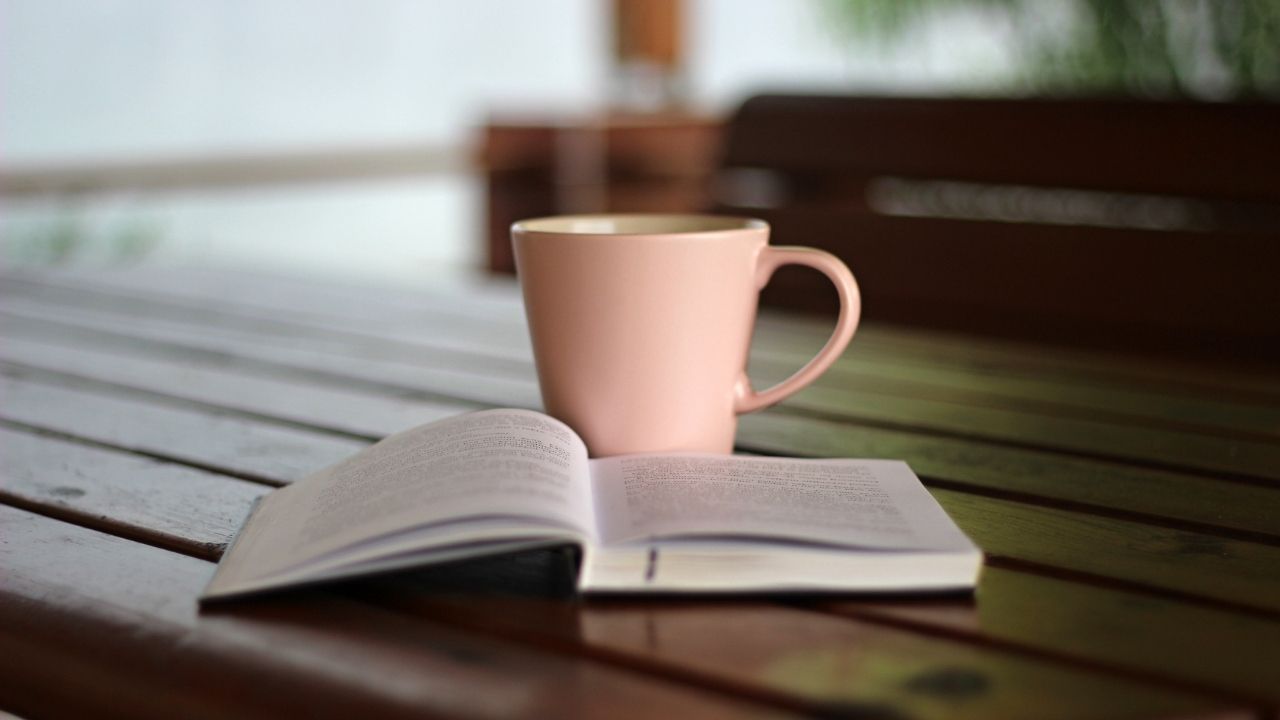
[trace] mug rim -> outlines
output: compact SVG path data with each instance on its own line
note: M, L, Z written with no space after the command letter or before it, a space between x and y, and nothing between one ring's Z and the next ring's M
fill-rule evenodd
M547 216L524 219L514 222L511 227L512 234L589 237L694 236L707 235L714 236L738 233L745 231L768 231L769 225L764 220L745 216L687 213L596 213ZM614 228L607 228L605 223L614 223Z

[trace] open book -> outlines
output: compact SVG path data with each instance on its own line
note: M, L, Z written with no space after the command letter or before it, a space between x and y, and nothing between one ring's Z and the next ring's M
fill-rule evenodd
M547 416L526 410L485 410L399 432L337 464L262 497L221 562L202 600L231 597L399 568L556 545L577 544L583 553L578 585L582 592L697 592L961 590L974 587L983 556L946 515L904 462L885 460L811 460L715 455L632 455L589 460L585 445L568 426Z

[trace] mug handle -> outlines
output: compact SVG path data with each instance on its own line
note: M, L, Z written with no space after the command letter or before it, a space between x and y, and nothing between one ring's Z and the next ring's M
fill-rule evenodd
M758 289L763 289L777 269L784 265L795 264L817 269L828 277L835 286L839 297L840 307L834 330L824 347L806 364L789 378L762 392L753 390L745 369L735 388L735 412L739 414L748 413L771 406L809 385L831 366L844 350L852 338L860 320L861 300L859 288L851 272L845 264L832 254L812 248L764 246L757 260L756 276Z

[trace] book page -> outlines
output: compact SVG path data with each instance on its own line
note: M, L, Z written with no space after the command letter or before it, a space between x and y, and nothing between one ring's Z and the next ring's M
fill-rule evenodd
M605 545L668 537L713 536L729 538L762 537L874 548L909 549L964 549L972 546L904 462L885 460L816 460L710 455L635 455L591 460L599 533Z
M333 466L313 474L265 497L227 557L228 572L241 577L259 577L297 566L369 539L433 523L470 517L527 516L550 528L565 527L582 536L594 528L586 446L565 424L542 414L523 410L487 410L441 421L396 434Z

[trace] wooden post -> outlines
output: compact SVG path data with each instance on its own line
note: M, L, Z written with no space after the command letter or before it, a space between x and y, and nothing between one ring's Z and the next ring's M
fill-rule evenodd
M683 38L682 29L683 3L679 0L614 0L614 96L610 99L620 108L636 110L655 110L681 104L684 98L683 85Z

